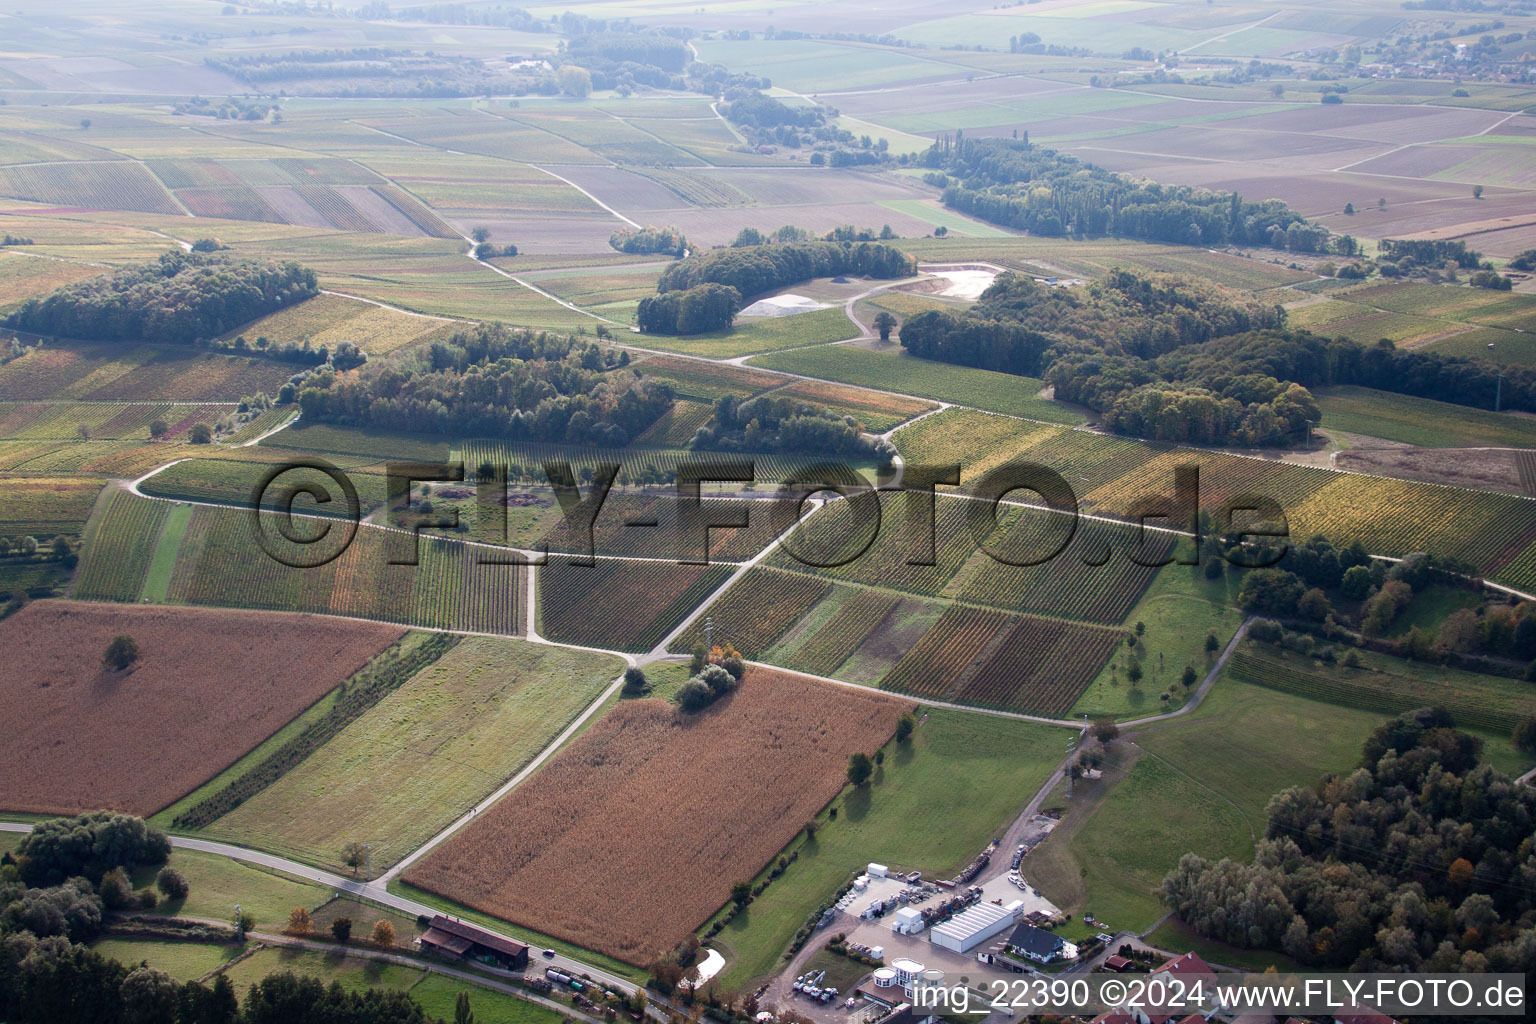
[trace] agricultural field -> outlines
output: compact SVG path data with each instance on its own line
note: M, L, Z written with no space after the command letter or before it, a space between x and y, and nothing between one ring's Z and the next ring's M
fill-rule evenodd
M71 207L140 211L151 213L177 215L182 212L172 195L142 166L128 161L82 162L54 164L0 167L0 196Z
M817 346L854 337L859 333L841 308L836 307L777 317L738 317L734 326L724 330L679 336L648 334L643 336L644 346L670 352L714 358L727 358L806 346Z
M706 609L705 615L713 619L713 637L716 644L730 644L747 659L758 659L793 625L831 589L832 583L810 576L755 566L727 589ZM684 654L705 640L704 618L700 617L668 646L671 651Z
M349 841L370 841L375 870L387 868L444 827L506 779L521 769L614 680L624 667L619 658L481 637L470 637L427 666L282 777L216 821L204 833L283 853L342 873L341 849Z
M209 353L186 348L154 345L60 344L34 348L22 357L0 364L0 401L54 401L64 399L99 401L169 401L186 402L231 401L260 392L274 394L298 368L291 363Z
M334 350L341 342L350 342L371 356L383 355L452 330L456 325L442 318L420 316L332 294L322 294L247 324L221 339L231 341L243 337L251 346L261 347L262 338L273 344L307 344Z
M1134 648L1120 647L1071 708L1071 717L1139 718L1172 709L1160 703L1160 694L1168 691L1173 707L1181 705L1190 694L1182 688L1181 677L1186 666L1195 668L1198 680L1204 678L1217 656L1204 650L1207 636L1216 636L1219 650L1224 649L1244 618L1236 603L1241 574L1224 575L1216 580L1206 580L1200 567L1171 564L1162 569L1123 621L1134 630L1136 622L1145 626ZM1143 667L1145 677L1138 685L1132 685L1128 673L1132 658Z
M1120 517L1134 514L1138 508L1169 510L1175 469L1185 465L1200 468L1200 506L1219 516L1228 500L1252 492L1273 498L1285 512L1293 536L1322 534L1343 545L1358 538L1370 551L1393 556L1430 548L1477 565L1491 578L1519 587L1536 583L1536 566L1525 553L1536 543L1536 524L1531 523L1523 499L1512 496L1334 472L1311 467L1043 426L1026 433L1006 419L970 410L952 409L923 419L893 436L897 447L908 461L937 464L962 460L962 486L990 469L1013 459L1027 459L1063 473L1084 511ZM1388 506L1399 511L1390 518L1379 513Z
M755 357L751 365L864 387L887 390L970 406L1002 414L1052 422L1074 424L1082 421L1082 417L1069 407L1038 396L1044 381L1012 375L919 359L896 351L889 354L851 345L838 345L809 348Z
M1315 396L1323 415L1322 427L1428 447L1468 447L1489 446L1536 447L1536 420L1365 388L1342 387L1318 389Z
M166 428L158 439L172 442L185 439L184 435L196 422L211 426L235 411L235 405L107 402L65 402L0 402L0 439L89 441L94 440L151 440L151 424L160 421Z
M785 378L777 374L754 370L748 367L712 363L699 360L659 355L646 357L642 362L632 365L636 372L668 382L681 397L711 404L723 395L732 394L744 398L784 384Z
M1500 735L1506 733L1509 722L1536 712L1536 697L1520 682L1443 667L1372 658L1360 669L1324 666L1312 659L1247 640L1229 661L1228 671L1235 677L1270 689L1326 702L1391 715L1425 706L1442 706L1449 710L1459 725Z
M504 555L457 541L424 536L416 552L417 565L406 562L412 555L408 536L363 526L343 552L344 530L321 536L335 526L322 520L296 520L292 529L313 543L289 542L279 535L275 516L262 514L263 536L288 562L280 562L264 550L252 532L249 510L197 506L177 546L165 600L169 603L321 613L373 619L433 629L453 628L512 636L524 631L526 586L523 567L496 562ZM76 596L135 602L145 591L156 546L172 502L120 494L89 528ZM309 568L297 568L325 556L331 560Z
M259 742L399 638L401 631L387 626L234 611L122 607L53 601L36 603L0 622L0 634L10 654L0 676L10 714L13 769L4 796L9 810L37 813L75 813L104 806L147 816L184 794ZM127 633L141 649L138 663L120 673L102 669L101 654L115 635ZM266 656L273 650L303 643L306 654L302 665ZM153 751L155 772L123 770ZM229 687L226 665L241 664L241 686Z
M880 624L901 599L896 596L879 590L845 588L850 590L829 614L806 633L799 644L784 656L782 663L791 669L830 677Z
M774 391L774 396L794 399L816 404L838 414L854 416L868 432L883 433L919 415L937 408L934 404L900 396L819 381L801 380Z
M713 418L714 410L710 404L680 398L673 404L672 408L643 433L633 440L637 446L680 447L687 445L699 430Z
M12 537L30 535L46 537L58 534L78 535L88 518L102 486L100 481L75 478L5 478L0 488L0 536Z
M98 266L56 259L29 257L19 254L0 252L0 312L29 298L44 295L62 286L100 274L105 268Z
M1079 698L1104 663L1121 644L1121 633L1035 616L1021 616L962 683L952 698L957 703L1010 710L1051 717L1063 717Z
M616 559L597 559L594 564L582 566L574 558L557 556L537 570L539 634L557 642L628 651L649 651L730 574L726 567L673 564L665 561L631 561Z
M732 881L753 875L843 788L848 754L881 746L890 737L903 702L752 668L737 691L679 728L681 712L662 700L623 701L531 779L407 871L404 881L473 907L639 965L684 938L727 900ZM566 868L577 862L626 865L599 887ZM587 812L573 819L567 810L574 804ZM487 847L501 852L494 860L482 855Z

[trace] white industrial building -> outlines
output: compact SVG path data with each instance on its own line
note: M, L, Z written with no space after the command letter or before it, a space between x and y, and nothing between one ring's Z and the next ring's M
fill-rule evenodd
M913 907L904 907L897 910L894 916L893 930L901 934L919 934L925 927L921 910Z
M1016 900L1005 906L989 903L979 903L963 911L948 921L930 929L929 938L934 945L957 952L963 953L1013 927L1019 918L1023 902Z

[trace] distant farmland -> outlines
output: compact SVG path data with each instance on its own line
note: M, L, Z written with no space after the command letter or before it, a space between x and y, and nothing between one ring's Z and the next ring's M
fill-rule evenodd
M146 816L174 801L255 746L401 636L401 628L288 614L111 606L43 600L0 622L0 641L8 655L0 669L0 701L6 708L9 764L0 802L7 810L49 814L108 808ZM132 635L141 651L138 663L119 673L103 670L101 654L117 634Z
M888 739L907 703L754 668L737 693L698 715L684 715L660 699L622 703L535 776L406 873L406 882L500 917L636 964L646 964L661 950L672 947L728 900L733 882L753 877L843 785L848 754L876 749ZM600 884L573 867L604 865Z

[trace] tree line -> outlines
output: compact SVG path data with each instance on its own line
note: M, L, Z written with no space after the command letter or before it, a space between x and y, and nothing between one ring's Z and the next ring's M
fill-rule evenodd
M622 447L670 409L674 396L671 387L623 369L608 372L612 351L543 332L517 331L498 325L482 325L435 343L414 359L367 365L361 373L341 375L324 368L308 377L298 399L305 420L384 430Z
M239 326L315 296L319 290L315 271L292 261L237 260L219 256L173 251L164 253L157 261L66 285L42 297L29 299L3 321L7 327L32 333L88 340L189 344L202 339L212 339Z
M1284 328L1284 311L1214 285L1173 276L1118 270L1081 289L1049 288L1020 275L1002 274L971 310L959 314L937 309L912 316L902 325L900 341L914 356L1045 379L1059 399L1084 405L1101 414L1103 425L1119 433L1177 443L1289 446L1303 442L1322 417L1309 388L1354 385L1490 409L1502 398L1503 407L1536 412L1536 370L1435 353L1398 349L1388 340L1372 345Z
M658 293L689 289L705 283L729 285L746 298L817 277L850 275L886 279L901 278L914 272L915 263L912 257L890 245L874 242L799 241L786 243L717 249L702 253L668 266L658 280Z
M1268 804L1266 833L1251 864L1185 855L1163 883L1170 908L1199 933L1242 948L1276 949L1311 967L1349 971L1528 972L1536 968L1536 848L1529 839L1536 824L1536 793L1480 760L1482 740L1457 729L1446 711L1424 709L1387 722L1366 739L1358 769L1278 793Z
M1305 252L1329 251L1330 234L1326 228L1311 224L1281 201L1246 202L1237 194L1141 181L1031 143L1025 138L967 138L960 132L939 138L921 157L924 166L944 171L958 180L943 191L946 205L992 222L1046 236L1077 235L1110 235L1192 245L1253 244Z

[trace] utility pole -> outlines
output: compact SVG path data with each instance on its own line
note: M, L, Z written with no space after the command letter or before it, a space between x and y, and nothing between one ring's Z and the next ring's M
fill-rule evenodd
M365 842L363 845L365 853L365 882L371 882L371 842Z
M1495 412L1501 411L1502 383L1505 377L1501 372L1496 375L1496 393Z
M712 616L706 616L705 628L706 632L706 650L713 650L712 634L713 630L713 623Z

